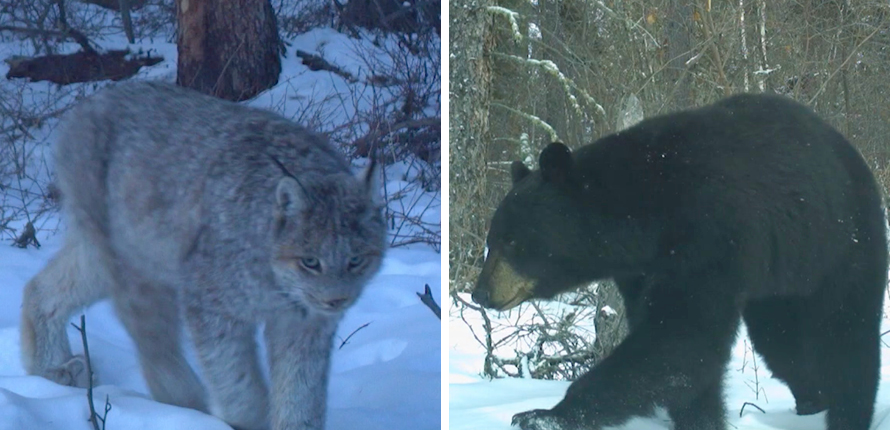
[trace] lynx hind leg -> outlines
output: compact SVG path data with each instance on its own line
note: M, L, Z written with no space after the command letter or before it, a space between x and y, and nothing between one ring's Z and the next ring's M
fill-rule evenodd
M127 283L119 282L112 295L118 315L136 345L139 355L143 375L153 398L160 402L207 412L204 388L196 374L187 361L182 350L181 340L182 332L182 319L177 291L170 286L149 280L126 268L119 268L118 273L126 275Z
M89 244L72 239L68 240L61 250L51 260L46 267L29 281L24 290L21 323L21 349L23 365L29 374L41 376L63 385L86 387L89 379L83 356L72 356L67 333L67 326L73 313L107 296L110 277L102 264L104 260Z

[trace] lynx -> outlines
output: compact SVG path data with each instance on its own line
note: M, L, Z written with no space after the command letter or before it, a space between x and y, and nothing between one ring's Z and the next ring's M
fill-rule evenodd
M62 384L84 387L89 381L83 356L72 356L66 331L69 318L79 309L110 295L118 315L137 346L142 371L154 400L213 413L237 429L324 429L331 340L343 312L356 301L370 277L378 271L385 248L385 229L375 163L356 176L342 154L320 137L275 114L224 101L164 83L130 83L102 91L75 107L65 120L54 152L56 177L67 227L63 248L25 287L21 329L23 358L27 371ZM183 322L190 331L207 385L207 392L184 357L181 342ZM267 387L258 359L255 335L261 322L270 363L271 391Z

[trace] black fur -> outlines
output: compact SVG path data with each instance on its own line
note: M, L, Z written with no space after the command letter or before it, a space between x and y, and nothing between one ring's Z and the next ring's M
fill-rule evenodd
M805 107L779 96L739 95L704 108L649 119L636 126L569 153L563 144L553 143L541 153L542 172L513 167L514 186L494 214L487 246L524 278L534 280L533 297L548 298L598 279L614 277L624 298L632 329L630 335L610 356L571 385L564 399L555 408L518 414L513 421L523 429L592 429L621 424L631 417L650 413L656 405L666 407L678 430L726 429L722 379L742 315L756 351L762 354L773 374L791 387L800 415L828 409L828 430L867 430L871 421L879 376L879 326L888 266L882 203L878 187L866 163L845 138ZM502 287L491 270L483 270L473 297L492 308L488 293Z

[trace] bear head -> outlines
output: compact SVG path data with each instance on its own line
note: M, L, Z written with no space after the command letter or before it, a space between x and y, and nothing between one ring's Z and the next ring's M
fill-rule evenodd
M472 295L474 301L485 307L501 310L510 309L531 298L549 298L592 281L585 250L590 249L590 214L585 205L585 186L583 180L573 167L573 155L563 143L552 143L542 151L539 160L540 170L532 171L519 161L514 162L511 168L513 187L494 213L487 239L487 251L483 268Z

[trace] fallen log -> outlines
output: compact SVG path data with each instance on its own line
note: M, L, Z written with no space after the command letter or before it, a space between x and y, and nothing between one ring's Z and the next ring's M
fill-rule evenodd
M101 53L81 51L73 54L59 55L49 55L37 57L13 57L6 60L10 70L6 75L6 79L27 78L32 82L47 81L62 85L75 83L108 80L116 81L128 78L136 74L141 67L154 65L163 61L163 57L153 57L149 54L143 55L130 55L129 50L114 50Z

